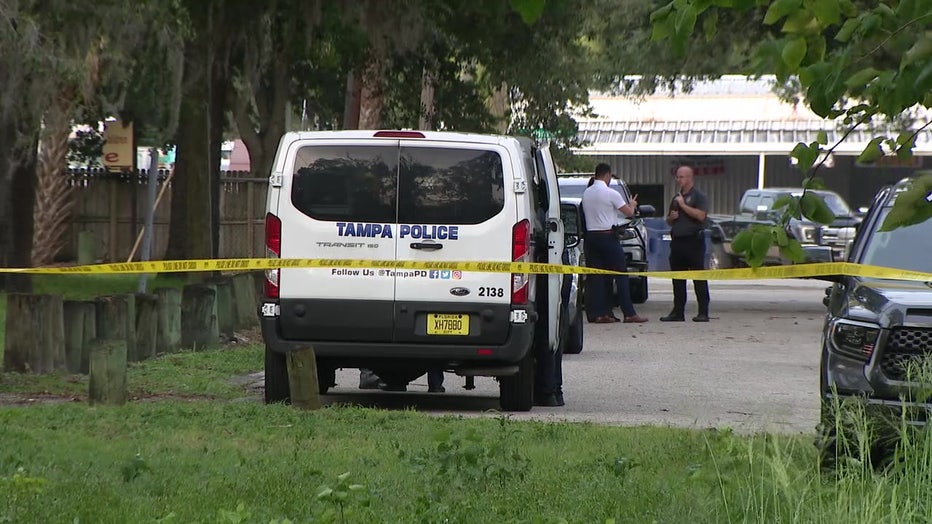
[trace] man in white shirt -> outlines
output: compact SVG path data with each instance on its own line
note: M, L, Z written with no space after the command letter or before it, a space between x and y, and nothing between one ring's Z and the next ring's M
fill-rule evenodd
M582 198L582 207L586 224L586 266L616 271L626 271L625 256L622 246L612 228L617 221L618 211L629 217L634 216L637 210L637 200L633 197L630 203L617 191L609 187L612 177L610 165L602 163L595 168L594 183L584 191ZM593 309L594 323L609 323L619 321L612 313L611 297L606 295L610 287L605 279L614 279L620 308L624 316L624 323L641 323L649 320L637 314L630 296L629 279L627 275L610 276L604 275L589 275L587 279L592 279L592 285L587 287L588 292L592 293L591 305Z

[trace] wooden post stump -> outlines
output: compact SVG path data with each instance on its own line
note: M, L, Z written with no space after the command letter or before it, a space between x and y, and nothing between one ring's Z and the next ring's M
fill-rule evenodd
M215 286L217 291L216 300L218 329L223 340L232 340L234 336L233 290L232 287L232 278L224 276L220 276L209 279L206 283Z
M4 371L29 372L39 374L48 374L64 369L66 365L63 304L62 296L12 293L7 296L5 347L3 359Z
M182 347L196 350L219 347L219 327L217 317L216 298L217 292L215 286L207 284L189 284L183 287L182 298L182 315L181 319Z
M289 352L286 359L291 400L292 405L297 409L308 410L315 410L320 409L319 387L315 353L313 347L308 347L303 349Z
M69 372L87 374L89 369L89 358L91 342L96 338L96 307L94 301L65 301L63 305L66 366Z
M158 319L158 296L154 294L135 293L136 323L135 328L137 356L139 360L144 360L155 357L157 353Z
M157 346L156 353L170 353L177 352L181 347L181 312L182 290L178 288L159 288L154 291L158 298L158 307Z
M258 326L257 307L258 303L255 291L254 277L248 271L235 274L232 279L234 311L235 321L234 319L235 328L242 329L248 329Z
M125 339L113 340L105 340L97 339L92 342L91 347L89 370L89 391L88 400L89 404L122 405L127 402L127 343Z
M98 339L113 340L126 340L127 361L134 362L138 360L135 329L136 324L135 297L130 294L97 297L96 301L97 335Z

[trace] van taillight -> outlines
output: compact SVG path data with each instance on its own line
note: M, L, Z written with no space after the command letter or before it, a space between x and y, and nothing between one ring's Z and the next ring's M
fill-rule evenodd
M266 254L267 258L280 258L281 252L281 222L278 217L270 213L266 215L265 231L266 237ZM264 289L266 297L271 298L279 298L280 294L280 269L269 269L265 271L266 279Z
M513 237L512 250L514 262L529 262L530 244L530 222L526 219L514 225L513 230ZM515 305L522 305L528 303L529 287L529 273L512 273L512 298L511 303Z

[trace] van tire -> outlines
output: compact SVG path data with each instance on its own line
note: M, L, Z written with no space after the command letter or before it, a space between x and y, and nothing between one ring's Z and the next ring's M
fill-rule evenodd
M632 302L636 304L642 304L646 302L648 298L648 281L647 277L634 277L630 279L630 291Z
M290 404L290 386L287 369L287 358L286 354L274 351L267 346L265 347L265 378L264 399L266 404L279 403Z
M330 388L336 385L335 380L336 370L328 365L323 365L318 358L317 364L318 386L319 394L323 395L328 393Z
M534 349L529 349L526 355L518 363L518 374L499 378L500 386L500 406L503 411L530 411L533 405L534 381Z

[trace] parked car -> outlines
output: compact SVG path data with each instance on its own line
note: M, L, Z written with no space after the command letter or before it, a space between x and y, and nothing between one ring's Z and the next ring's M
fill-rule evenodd
M619 210L616 228L619 232L619 238L626 255L626 264L630 271L645 272L649 270L648 266L647 245L648 233L642 218L651 217L656 211L652 205L644 204L638 206L638 213L632 218L625 217ZM579 203L592 175L583 173L562 173L557 177L561 196L561 202L574 202ZM630 278L632 302L640 304L646 302L649 293L647 276ZM631 194L625 182L615 178L610 187L622 194L626 201L630 201Z
M584 343L583 283L585 276L580 274L564 275L562 287L562 296L563 312L561 316L561 345L564 354L577 354L582 351ZM561 198L561 216L563 220L566 237L563 259L563 264L573 266L584 266L582 231L582 212L579 200Z
M896 425L902 420L911 425L926 425L932 412L932 404L927 393L932 383L929 376L914 376L915 367L932 358L932 282L908 281L848 276L830 277L836 282L826 290L825 304L827 311L823 329L820 374L821 418L819 444L824 465L832 466L838 456L857 453L857 444L848 432L844 410L853 403L866 410L876 432L871 443L873 461L882 460L889 442L886 437L895 434L886 422ZM876 196L850 247L848 262L932 273L932 219L884 232L880 227L890 214L894 202L916 183L916 179L905 179L894 185L883 188ZM925 188L932 188L932 175L926 175ZM838 434L839 427L846 438Z
M733 251L731 245L735 235L755 224L773 225L779 222L784 210L772 208L776 201L784 195L802 196L803 188L776 187L746 190L739 202L738 211L734 215L720 214L710 214L708 218L711 232L712 248L710 268L721 269L743 265L741 256ZM840 195L828 190L808 190L822 197L836 217L831 224L824 226L805 219L791 219L787 232L801 244L808 261L828 261L842 259L846 243L853 237L855 228L863 216L854 212ZM763 262L767 265L781 265L791 263L780 255L779 248L774 246Z
M460 133L392 130L370 131L287 132L280 141L269 182L266 210L266 244L269 257L374 260L540 262L561 264L564 252L564 236L555 166L549 150L525 138ZM558 350L563 275L415 269L346 268L335 262L332 267L308 268L285 267L267 272L260 312L265 351L265 401L284 402L290 398L286 353L311 346L315 349L321 393L333 385L336 368L369 369L394 390L429 371L440 369L464 376L492 376L498 379L502 410L527 411L533 406L535 354Z

